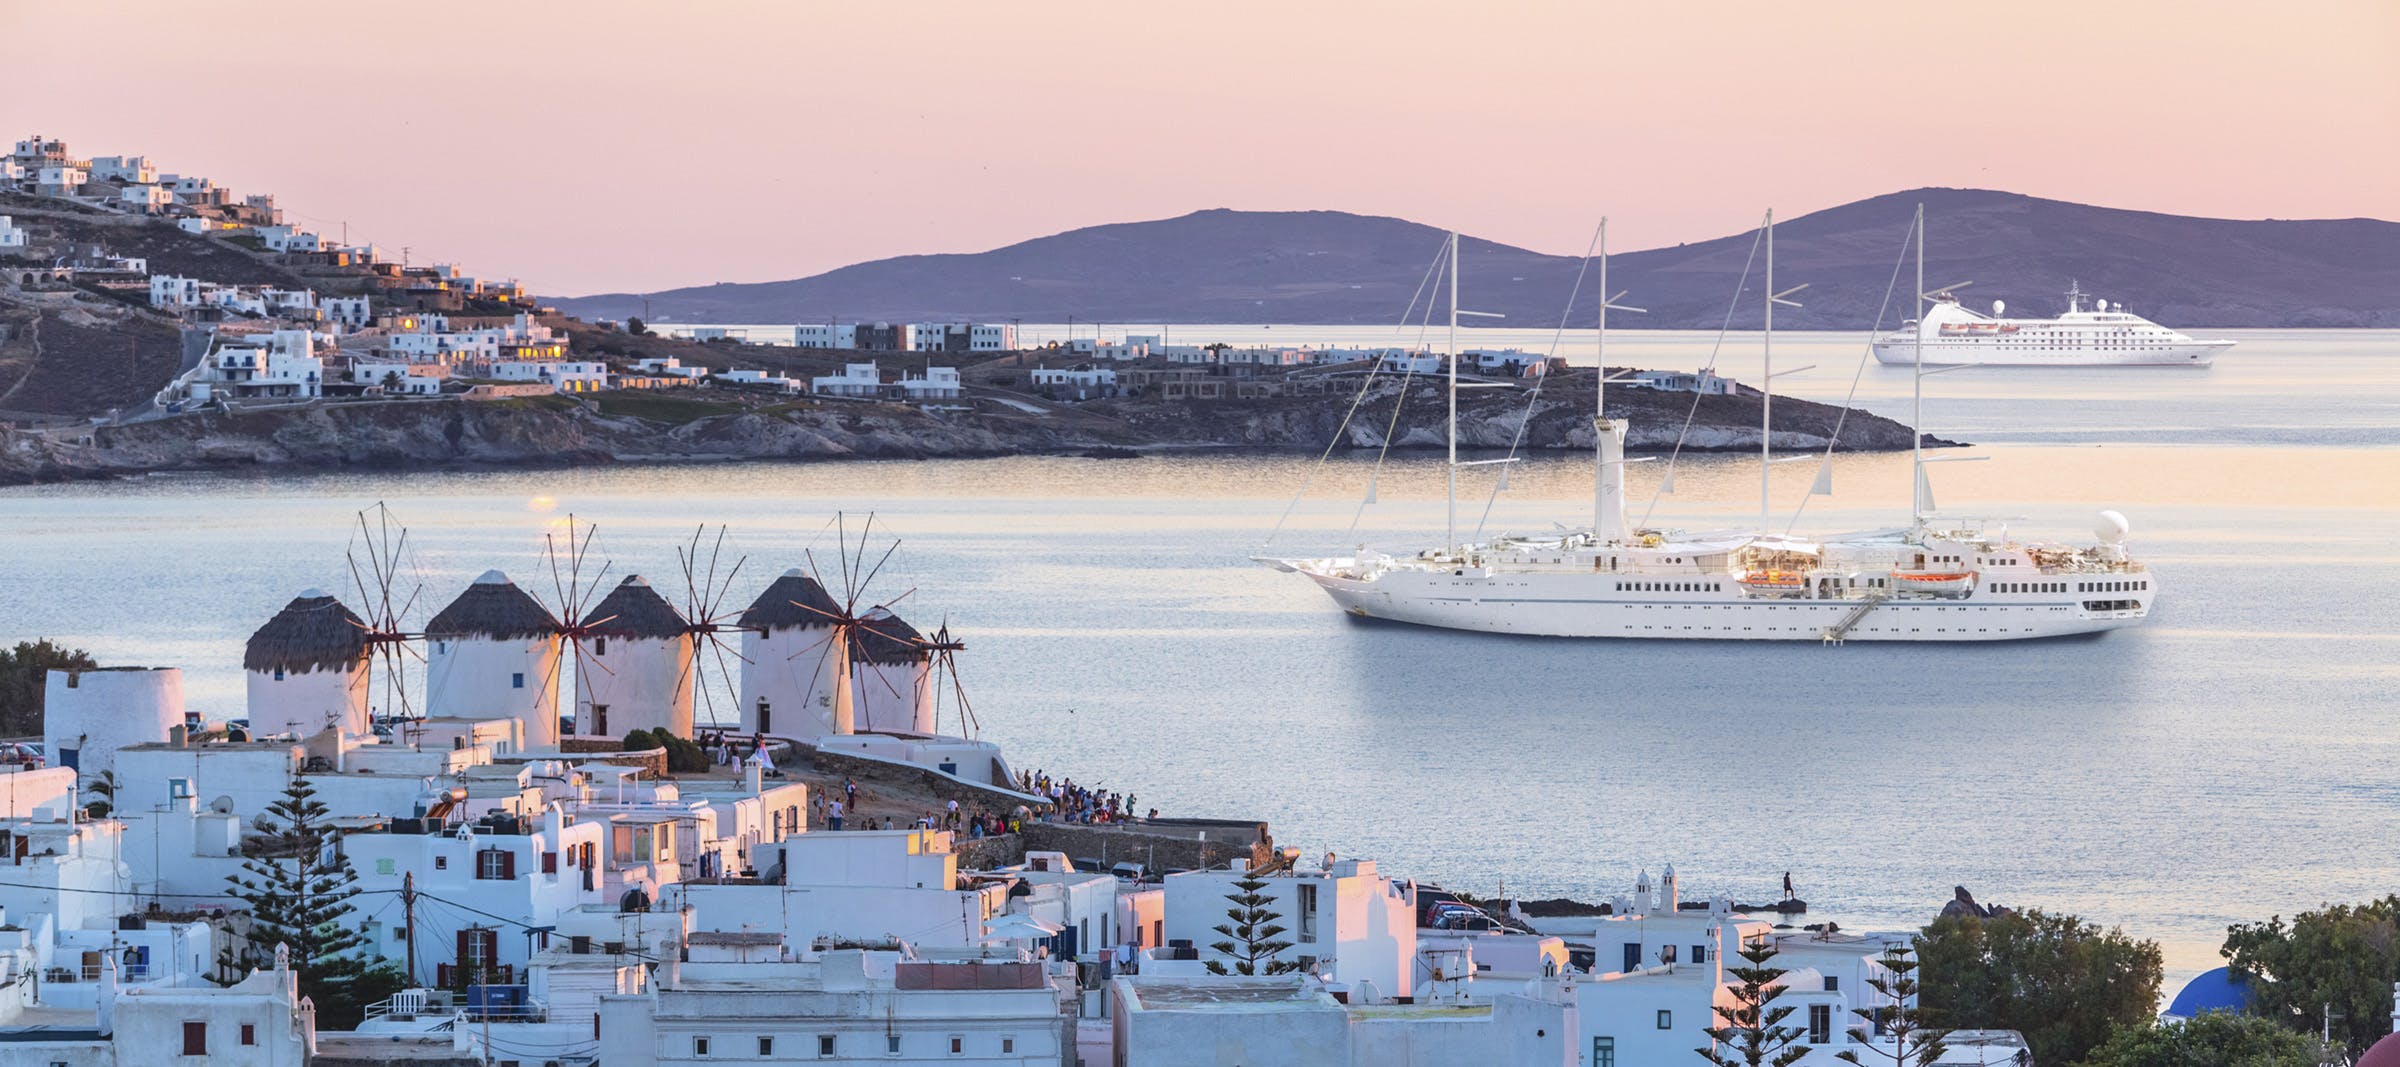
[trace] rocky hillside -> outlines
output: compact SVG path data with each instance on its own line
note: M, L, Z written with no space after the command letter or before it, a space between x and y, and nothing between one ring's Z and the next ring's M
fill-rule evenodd
M2024 314L2055 314L2070 281L2171 326L2400 326L2400 224L2375 220L2219 220L2106 208L1986 190L1923 189L1882 196L1781 221L1777 228L1778 284L1811 284L1803 308L1778 314L1778 325L1801 329L1865 329L1874 323L1915 204L1927 207L1929 272L1935 284L1972 280L1975 301L2002 298ZM1253 212L1211 210L1171 219L1089 227L974 254L908 256L860 264L798 280L555 299L569 314L615 318L641 313L645 294L655 318L693 322L753 322L984 320L1316 324L1388 324L1400 319L1444 235L1433 227L1398 219L1333 212ZM1749 233L1611 257L1611 284L1651 311L1639 323L1653 328L1714 328L1722 321L1754 239ZM1578 260L1470 238L1462 242L1463 289L1477 309L1507 313L1510 325L1553 325L1579 265ZM1737 327L1757 324L1756 294L1735 313Z
M993 404L968 413L935 414L899 404L750 400L722 396L624 393L589 401L557 396L489 401L445 400L326 404L191 415L99 428L89 435L0 431L0 484L94 478L166 470L550 466L659 460L909 458L1187 448L1319 449L1333 437L1349 404L1349 395L1208 403L1118 399L1070 406L1031 402L1038 414ZM1620 389L1610 414L1637 420L1636 448L1671 446L1687 412L1694 415L1689 449L1756 448L1757 397L1705 397L1694 414L1691 395ZM1538 403L1524 440L1528 449L1589 449L1592 431L1574 383L1564 381ZM1523 393L1487 391L1462 408L1462 442L1474 448L1506 448L1516 437L1527 399ZM1788 400L1776 406L1776 444L1791 449L1822 448L1841 412L1837 407ZM1438 448L1442 404L1439 386L1410 386L1396 448ZM1909 430L1881 417L1853 411L1840 431L1845 448L1867 450L1908 448ZM1399 387L1392 382L1370 398L1344 435L1352 448L1378 447Z

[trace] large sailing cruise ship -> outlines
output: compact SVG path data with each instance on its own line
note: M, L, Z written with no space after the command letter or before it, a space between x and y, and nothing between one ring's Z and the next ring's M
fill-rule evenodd
M1307 576L1352 615L1457 629L1548 636L1751 640L2000 641L2078 634L2128 626L2146 617L2157 593L2155 578L2124 548L2129 524L2115 511L2100 511L2095 546L2025 543L1970 523L1936 521L1926 470L1919 431L1911 525L1811 539L1772 532L1764 434L1759 529L1694 533L1630 527L1625 508L1626 422L1595 414L1597 475L1591 527L1553 534L1464 542L1457 537L1456 366L1452 366L1450 532L1446 545L1402 557L1360 550L1351 556L1307 559L1260 557L1260 562ZM1774 291L1771 212L1761 234L1766 252L1767 352L1761 404L1772 404L1772 307L1797 290ZM1923 286L1921 207L1914 225L1920 301L1945 297ZM1455 338L1457 263L1455 234L1448 260ZM1604 223L1599 250L1600 293L1607 294ZM1603 298L1599 326L1605 368L1606 313L1615 297ZM1920 415L1924 365L1916 368Z
M1994 300L1990 317L1971 310L1949 294L1937 299L1923 316L1875 339L1872 348L1877 359L1884 364L1916 364L1950 365L2095 367L2099 366L2159 366L2208 367L2216 356L2236 343L2230 340L2200 340L2157 324L2101 299L2089 311L2081 305L2085 295L2076 283L2068 291L2068 311L2055 319L2005 319L2005 302Z

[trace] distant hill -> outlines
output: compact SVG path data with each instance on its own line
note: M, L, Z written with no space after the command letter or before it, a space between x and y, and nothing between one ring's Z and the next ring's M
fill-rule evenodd
M2400 326L2400 224L2378 220L2236 221L2103 208L1986 190L1924 189L1882 196L1778 222L1777 285L1809 284L1802 309L1778 312L1778 326L1858 330L1874 323L1913 206L1922 200L1929 214L1928 284L1973 280L1972 303L2005 298L2013 313L2055 314L2069 281L2170 326ZM797 280L684 288L648 294L652 315L663 320L747 323L976 320L1318 324L1381 324L1397 322L1443 238L1441 230L1405 220L1328 211L1252 212L1217 209L1162 220L1088 227L980 253L908 256L868 262ZM1714 328L1721 322L1754 234L1612 256L1611 284L1651 311L1630 324L1664 328ZM1579 261L1467 237L1462 258L1466 303L1526 327L1554 326ZM570 315L613 318L642 313L641 293L554 299ZM1754 292L1735 311L1736 327L1757 324ZM1906 316L1905 274L1888 322Z

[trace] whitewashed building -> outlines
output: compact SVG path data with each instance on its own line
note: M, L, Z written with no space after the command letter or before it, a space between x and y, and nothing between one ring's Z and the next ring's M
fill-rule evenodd
M903 948L887 950L838 949L794 962L697 962L663 965L644 993L600 997L600 1044L646 1064L708 1064L732 1059L750 1063L961 1064L977 1067L1053 1067L1073 1060L1073 1021L1059 1012L1058 998L1040 964L1011 958L931 960Z
M374 318L370 296L325 296L317 301L319 311L326 322L353 329L364 328L372 324Z
M203 306L205 301L204 292L208 285L199 279L165 274L154 274L149 277L149 301L152 307L166 309L183 309Z
M354 737L369 733L370 649L366 622L335 598L316 588L305 589L249 637L244 658L250 720L255 724L297 723L305 733L331 725Z
M841 374L817 376L812 380L813 391L819 394L859 398L869 398L879 396L885 387L876 362L846 364Z
M953 400L963 397L963 386L958 369L954 367L929 367L922 376L913 375L903 378L899 385L905 396L912 401Z
M278 951L273 969L259 969L240 982L221 988L203 982L186 985L129 984L122 980L122 967L111 954L102 965L89 1025L35 1025L14 1029L0 1046L0 1062L88 1067L146 1067L162 1063L204 1063L217 1067L306 1067L317 1048L313 1007L302 1000L286 952Z
M59 197L72 196L80 192L89 180L88 172L80 166L61 164L48 164L34 170L36 190L43 195Z
M1016 350L1017 344L1017 330L1014 324L957 323L920 323L911 325L907 346L908 351L939 353L993 353Z
M473 369L477 375L511 383L537 383L549 385L560 393L581 393L607 389L610 375L606 363L598 361L504 360L476 365Z
M230 191L218 185L211 179L200 176L161 175L161 181L170 185L178 202L189 206L202 207L223 206L229 198Z
M587 612L576 675L575 720L577 735L614 739L634 730L666 730L678 737L693 737L694 633L687 619L639 575L629 575Z
M1475 1003L1438 1004L1342 1003L1314 978L1298 975L1263 977L1144 974L1112 980L1110 1003L1114 1062L1149 1067L1211 1067L1228 1062L1251 1067L1594 1067L1574 1048L1575 1012L1571 977L1533 982ZM1602 1067L1666 1067L1695 1058L1688 1047L1678 1059L1603 1062Z
M24 255L29 245L29 235L24 228L16 225L12 217L7 215L0 215L0 255Z
M662 377L697 379L706 377L709 373L705 367L692 366L687 368L678 357L652 357L638 360L635 367L643 373Z
M147 184L128 184L119 188L116 203L120 209L145 214L155 214L165 212L174 202L171 191L162 186Z
M170 731L187 723L182 676L178 668L123 667L49 671L44 696L44 750L56 766L77 769L90 779L114 770L117 751L130 746L167 740Z
M526 745L540 750L555 747L559 737L558 684L562 658L560 624L550 611L497 570L488 570L424 626L427 649L426 682L427 706L432 717L471 720L508 718L523 724Z
M950 832L918 829L849 830L790 833L779 842L758 845L753 854L767 885L684 881L661 898L670 907L690 906L694 930L778 933L786 945L805 946L823 939L851 942L905 940L922 948L977 949L1009 939L995 927L1008 901L1008 886L1000 880L961 885Z
M1636 370L1625 384L1630 387L1651 389L1660 391L1696 393L1707 395L1732 395L1737 392L1738 384L1731 379L1720 377L1712 369L1704 368L1696 372L1660 370Z
M799 324L794 327L794 347L817 349L857 349L857 324Z
M350 382L379 388L387 395L422 396L436 396L440 394L444 383L450 376L450 366L437 363L407 363L361 360L354 360L350 367Z
M201 402L217 399L312 399L322 396L324 361L316 352L317 335L308 329L277 329L270 333L220 336L210 354L162 390L157 399L162 404L186 400Z
M322 252L327 246L326 240L317 234L293 225L277 224L252 227L254 231L269 250L279 252Z
M157 168L144 156L96 156L89 161L92 178L145 185L158 183L159 179Z
M1328 853L1327 862L1310 869L1295 864L1261 876L1273 909L1282 915L1292 947L1277 956L1312 970L1323 968L1330 983L1352 990L1372 989L1372 996L1353 993L1358 1000L1414 996L1416 985L1416 903L1412 886L1380 875L1373 860L1340 859ZM1236 892L1233 883L1245 876L1248 861L1235 859L1230 870L1192 871L1165 877L1167 941L1189 941L1206 960L1220 957L1210 945L1225 939L1213 929L1224 920L1227 895Z
M479 821L425 826L417 821L344 836L343 846L358 874L358 888L369 896L357 899L353 909L375 955L397 961L407 957L405 924L378 904L412 874L416 890L453 904L458 921L449 925L444 941L424 936L417 946L418 970L410 984L449 988L460 979L506 984L522 983L525 968L545 938L525 934L529 928L556 928L562 912L606 899L593 865L607 863L609 824L602 820L569 820L554 807L530 819L498 814Z
M1029 372L1029 382L1035 389L1043 389L1070 396L1079 400L1114 395L1117 381L1116 370L1109 368L1036 368Z

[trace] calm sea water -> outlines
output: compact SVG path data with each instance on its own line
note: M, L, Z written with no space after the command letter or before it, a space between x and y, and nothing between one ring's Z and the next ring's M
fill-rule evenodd
M598 556L677 588L674 550L699 522L728 523L741 600L811 550L830 568L835 513L875 514L874 550L901 543L872 592L926 627L947 619L971 644L961 663L982 728L1020 763L1131 791L1167 813L1265 818L1284 844L1379 858L1387 870L1463 889L1602 897L1671 861L1693 893L1767 897L1788 869L1819 914L1859 927L1920 924L1962 883L1984 899L2072 911L2162 942L2177 976L2212 966L2225 925L2388 891L2400 874L2400 721L2396 721L2400 518L2400 332L2235 332L2244 344L2213 371L1963 372L1933 378L1927 428L1975 442L1992 461L1936 467L1940 503L2032 537L2087 539L2093 510L2123 509L2162 586L2161 608L2145 627L2095 638L1975 647L1562 641L1462 634L1350 621L1303 580L1246 564L1312 470L1313 456L1218 454L1111 461L1068 459L650 467L531 472L279 477L191 476L0 491L0 642L45 635L93 649L106 662L181 665L194 703L219 718L241 713L241 641L300 587L344 588L353 513L384 500L410 525L428 613L488 566L531 579L544 535L573 515L598 524ZM1361 507L1373 457L1336 459L1267 548L1414 547L1440 539L1442 477L1429 456L1394 457L1376 477L1379 502ZM1694 528L1755 520L1755 460L1685 459L1674 495L1652 498L1660 463L1633 467L1635 512ZM1907 457L1845 456L1797 527L1822 532L1892 524L1906 501ZM1488 528L1539 529L1589 516L1590 461L1566 455L1519 465L1490 506ZM1778 365L1819 364L1792 391L1837 402L1851 386L1856 337L1779 337ZM1695 367L1714 335L1616 337L1611 362ZM1857 393L1870 409L1906 417L1907 372L1868 366ZM1793 522L1814 463L1778 466L1776 526ZM1462 505L1466 526L1484 516L1491 468L1480 468ZM1758 355L1737 339L1719 361L1738 378ZM1374 340L1362 332L1319 331L1322 341Z

